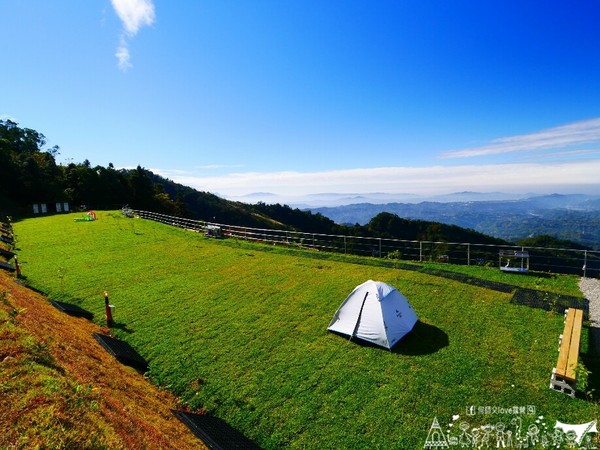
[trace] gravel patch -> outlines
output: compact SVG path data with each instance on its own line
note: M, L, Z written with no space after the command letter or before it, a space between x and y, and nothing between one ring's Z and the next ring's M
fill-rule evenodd
M591 333L593 340L593 342L597 350L600 349L600 279L590 278L585 278L581 277L579 283L579 287L584 296L586 297L589 302L589 317L591 324Z

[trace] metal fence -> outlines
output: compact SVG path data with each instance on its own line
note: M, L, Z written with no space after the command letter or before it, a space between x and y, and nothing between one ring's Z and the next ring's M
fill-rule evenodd
M440 262L464 265L500 266L499 255L508 251L525 252L529 254L528 264L531 270L544 272L574 274L586 277L600 277L600 251L572 249L462 243L393 239L312 233L293 231L252 228L176 217L146 211L130 210L126 214L134 214L142 218L159 222L216 237L227 237L259 242L292 246L329 252L402 260L426 262Z

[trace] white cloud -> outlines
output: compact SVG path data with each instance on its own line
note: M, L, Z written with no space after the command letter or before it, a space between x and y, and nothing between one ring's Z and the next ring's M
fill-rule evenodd
M217 164L210 164L206 165L203 165L195 167L198 169L211 170L219 169L236 168L240 168L244 166L240 164L233 165Z
M536 192L547 193L556 191L571 192L584 189L600 192L600 158L565 162L444 166L418 167L393 167L341 170L322 172L259 172L231 173L227 175L206 177L154 169L155 173L164 174L174 181L197 189L234 197L257 192L269 192L284 196L300 196L327 192L344 193L365 193L374 192L397 193L408 193L420 195L435 195L467 190L486 192L499 191L514 193Z
M440 156L444 158L462 158L480 156L486 156L516 152L533 151L568 147L572 145L579 145L600 142L600 118L595 118L552 128L529 134L495 139L491 144L473 148L444 152Z
M149 26L153 24L155 20L155 12L153 3L149 0L111 0L114 9L121 20L127 34L131 37L135 36L141 27L145 25Z
M126 41L123 38L115 54L117 58L118 62L118 66L121 70L125 71L132 67L129 49Z
M121 70L125 71L132 67L128 38L133 38L143 26L151 26L155 21L155 14L154 5L151 0L111 0L114 9L123 25L124 31L120 38L120 42L115 55L118 61L118 65Z
M600 155L600 149L587 149L583 150L574 150L554 152L547 153L541 154L529 154L520 160L534 160L536 161L553 159L555 160L576 157L588 156L593 155Z

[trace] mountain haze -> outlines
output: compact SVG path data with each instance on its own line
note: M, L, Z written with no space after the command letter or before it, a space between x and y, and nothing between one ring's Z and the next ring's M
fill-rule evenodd
M405 218L419 220L434 221L466 228L512 242L525 238L543 235L550 235L558 239L573 241L589 247L600 248L600 196L551 194L544 196L533 196L517 200L440 202L429 201L418 203L392 203L382 204L362 203L333 207L309 208L314 213L319 213L341 224L366 224L374 217L382 212L389 212Z

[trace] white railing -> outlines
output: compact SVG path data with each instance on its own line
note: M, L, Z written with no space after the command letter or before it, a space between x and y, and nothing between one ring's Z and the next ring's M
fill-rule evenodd
M159 222L216 237L230 237L244 240L292 246L330 252L404 260L445 262L464 265L499 265L499 255L501 251L512 250L520 252L529 252L531 270L558 273L580 274L585 277L600 277L600 251L572 249L516 246L510 245L478 244L396 239L312 233L295 231L253 228L183 218L145 211L133 210L134 214L142 218Z

